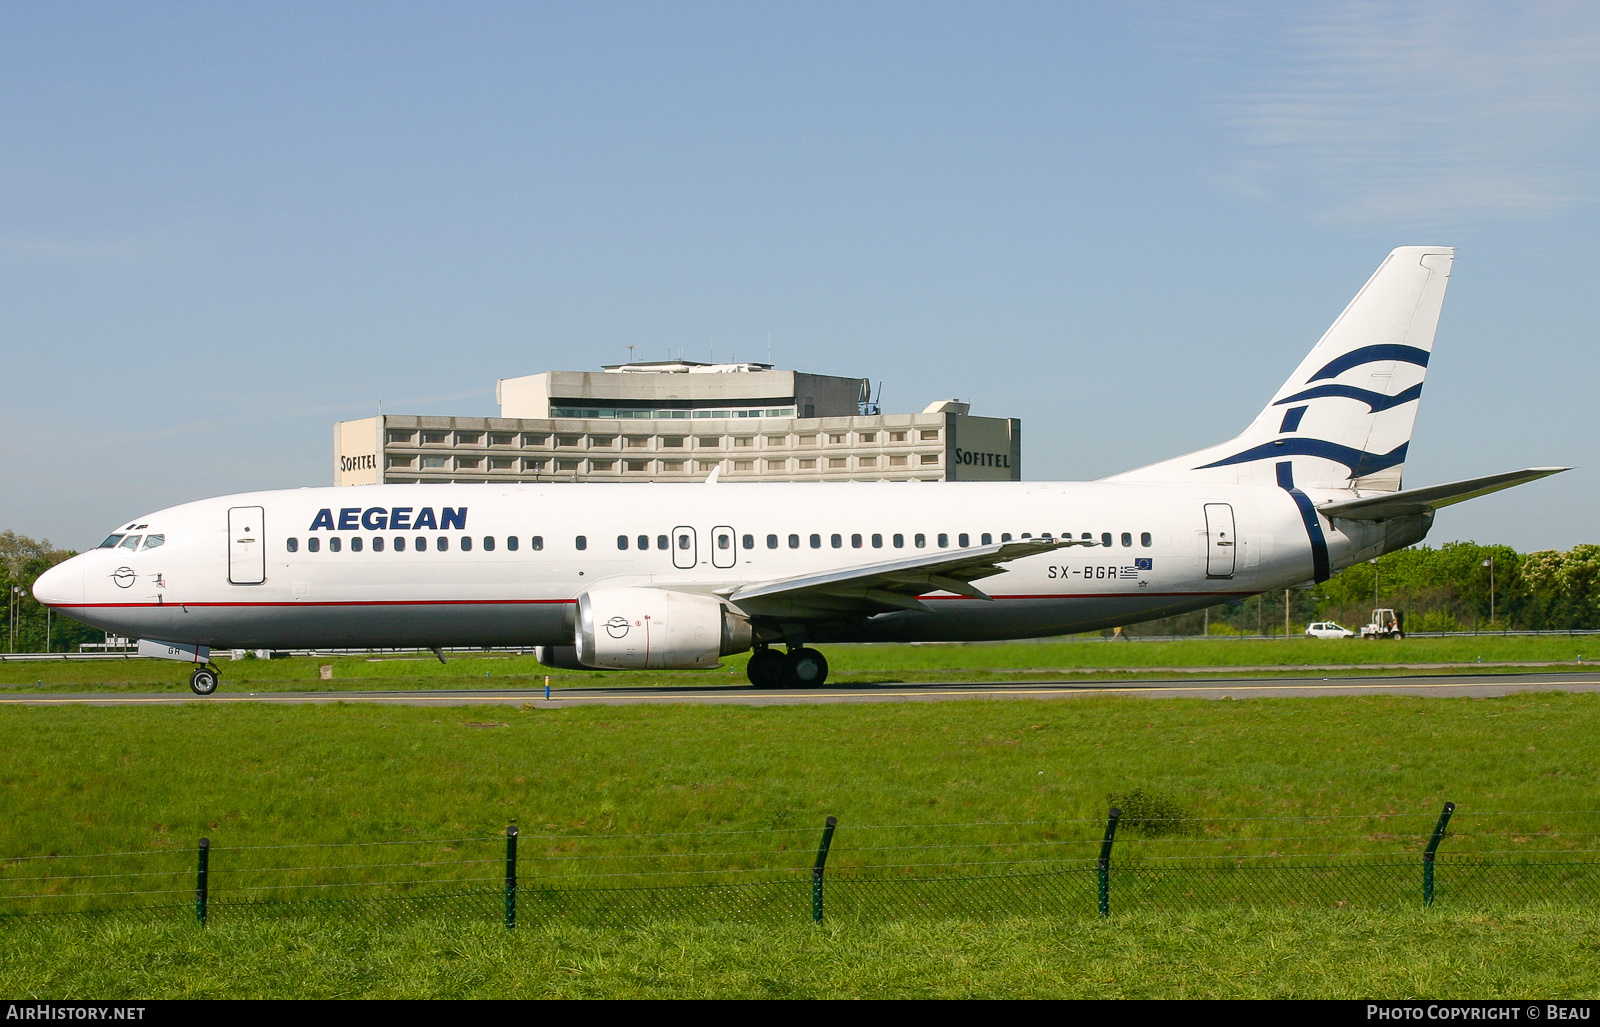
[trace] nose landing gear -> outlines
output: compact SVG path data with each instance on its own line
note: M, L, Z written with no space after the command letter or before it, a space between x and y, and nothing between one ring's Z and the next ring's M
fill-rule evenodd
M210 695L216 691L220 678L219 671L213 666L197 667L192 673L190 679L190 688L195 694L203 696Z
M792 648L785 655L765 646L755 650L747 665L747 675L752 684L759 689L820 687L825 683L828 672L828 664L823 654L816 650L801 646Z

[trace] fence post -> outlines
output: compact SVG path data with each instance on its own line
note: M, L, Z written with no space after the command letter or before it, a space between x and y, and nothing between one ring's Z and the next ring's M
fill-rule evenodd
M1434 896L1434 879L1435 853L1444 835L1455 806L1454 802L1446 802L1423 856L1423 894L1425 906L1431 906Z
M1117 825L1120 815L1120 810L1114 807L1110 811L1097 865L1098 887L1098 910L1101 917L1109 917L1109 873L1112 848Z
M819 924L823 921L823 879L825 866L832 838L837 822L836 817L830 815L826 818L825 827L819 847L813 869L812 908L812 919Z
M514 929L516 925L517 853L518 827L514 821L508 826L506 834L505 881L505 924L508 929Z
M196 912L197 920L202 927L206 926L207 918L208 890L209 838L199 838L198 851L197 882L196 893Z

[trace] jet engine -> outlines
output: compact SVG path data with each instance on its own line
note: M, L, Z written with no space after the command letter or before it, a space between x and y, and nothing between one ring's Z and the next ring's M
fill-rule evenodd
M579 596L575 640L577 661L595 669L679 669L716 667L719 657L751 649L754 634L747 618L724 605L717 597L649 588L630 587L592 590Z

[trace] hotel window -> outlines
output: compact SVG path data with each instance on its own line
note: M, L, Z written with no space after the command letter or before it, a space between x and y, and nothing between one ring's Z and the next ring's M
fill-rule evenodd
M797 444L801 446L814 446L816 443L817 436L812 433L807 435L801 435L797 437Z
M478 432L457 432L455 439L456 445L473 446L480 445L482 440L482 433Z
M908 459L905 455L894 455L889 458L891 467L900 466L906 466Z
M663 436L661 439L661 445L665 448L683 448L685 440L684 437L674 436Z
M629 471L640 472L648 470L649 462L645 460L628 460L627 465Z
M460 470L475 470L479 468L481 464L481 458L477 457L458 457L456 460L456 467Z
M494 470L508 470L514 468L514 458L506 457L496 457L490 459L490 468Z
M590 465L591 471L604 471L608 472L612 470L616 462L612 460L591 460Z
M522 437L522 445L525 447L542 447L548 444L549 435L541 434L525 433Z
M558 435L556 438L556 445L560 447L577 447L581 445L582 441L582 436L578 435Z
M781 447L787 445L787 436L781 435L770 435L765 437L766 445Z
M754 443L754 437L734 437L734 446L737 448L743 448L752 447Z
M696 444L698 448L720 448L721 444L721 437L717 436L700 436L696 438Z
M752 460L738 460L734 462L734 471L750 471L754 470L755 462Z
M491 433L489 437L489 444L492 446L510 446L514 444L515 439L515 435L511 433Z
M446 442L448 437L448 433L443 431L422 431L422 442L425 444L441 444Z
M829 444L845 444L848 437L846 433L834 433L829 435Z
M628 436L625 443L628 448L648 448L650 440L648 436Z
M680 460L668 460L661 462L661 467L664 472L682 472L684 468L684 461Z
M575 471L579 469L581 464L581 460L569 459L565 459L556 461L556 469L559 471Z
M387 462L389 467L400 467L409 468L413 466L413 458L409 456L398 457L396 456L390 456Z
M877 466L877 456L865 456L858 458L858 464L862 467L873 467Z
M414 441L415 433L411 431L407 431L389 430L387 434L388 442L392 444L397 443L411 444Z
M939 437L939 431L935 429L931 430L927 429L923 429L920 433L920 438L923 440L937 440Z
M426 469L433 468L444 468L446 465L447 458L442 456L422 456L422 468Z
M787 469L787 461L783 459L768 459L766 462L768 471L782 471Z
M590 436L590 448L611 448L614 444L615 440L615 436Z
M905 442L907 439L907 432L903 431L895 431L889 433L889 440L892 442Z
M937 464L939 460L938 454L922 454L920 462L924 465Z
M871 443L876 441L876 432L858 432L858 441L864 443Z
M808 459L799 459L798 464L801 469L811 469L817 467L817 461L813 458Z
M831 468L839 468L846 467L848 462L847 458L841 457L834 457L828 459L828 466Z
M526 471L543 471L547 465L547 461L543 459L523 459L523 469Z

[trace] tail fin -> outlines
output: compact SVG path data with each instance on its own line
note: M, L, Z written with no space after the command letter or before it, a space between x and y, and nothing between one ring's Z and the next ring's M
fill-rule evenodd
M1248 429L1232 441L1112 477L1113 481L1200 481L1272 485L1288 479L1300 488L1357 489L1386 492L1400 490L1403 467L1454 253L1451 247L1415 246L1394 249Z

